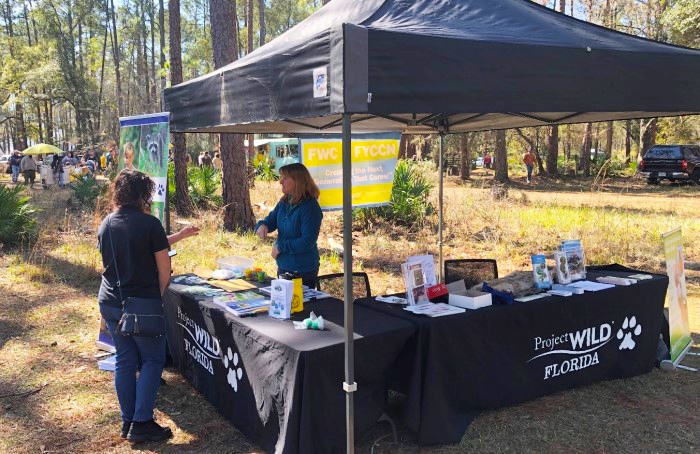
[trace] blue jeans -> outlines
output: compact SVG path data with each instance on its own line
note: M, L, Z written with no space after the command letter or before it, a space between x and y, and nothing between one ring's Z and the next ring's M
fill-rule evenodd
M20 172L20 167L17 165L12 165L12 181L13 183L17 183Z
M115 386L120 407L123 421L148 421L153 419L153 409L166 357L166 341L165 336L157 337L132 337L118 335L117 327L121 314L121 309L114 307L100 304L100 312L104 318L115 345L116 351ZM137 379L136 375L140 365L140 371Z
M531 180L534 166L532 165L526 165L527 171L527 180L529 181Z

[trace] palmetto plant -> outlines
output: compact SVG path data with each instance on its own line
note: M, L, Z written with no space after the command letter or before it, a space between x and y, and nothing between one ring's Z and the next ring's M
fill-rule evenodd
M398 160L395 171L391 198L389 205L375 208L364 208L355 211L355 219L362 224L365 229L380 220L399 225L408 225L421 224L422 219L433 212L433 208L428 199L433 184L419 171L419 166L410 160Z
M221 196L217 193L221 183L221 175L214 167L208 166L201 167L192 167L188 168L188 187L192 201L197 206L203 208L212 205L220 205L222 202Z
M24 186L18 186L11 188L0 185L0 243L8 245L20 242L24 238L35 235L36 231L36 221L33 216L36 210L29 202L29 197L21 195Z
M81 176L68 186L72 192L72 197L74 198L78 205L93 209L96 207L97 199L106 193L107 189L107 185L90 176Z

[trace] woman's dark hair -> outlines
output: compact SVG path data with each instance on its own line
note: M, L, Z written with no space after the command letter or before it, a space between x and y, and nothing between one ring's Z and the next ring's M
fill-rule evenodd
M144 211L151 205L152 194L154 187L154 183L147 175L140 171L123 169L115 179L110 186L110 206L112 210L128 206Z

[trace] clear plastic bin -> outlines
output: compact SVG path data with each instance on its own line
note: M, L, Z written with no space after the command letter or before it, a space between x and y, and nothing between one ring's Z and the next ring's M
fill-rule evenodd
M233 271L239 273L244 273L245 269L249 269L253 268L254 260L249 258L237 256L230 256L219 259L217 262L218 269L225 269Z

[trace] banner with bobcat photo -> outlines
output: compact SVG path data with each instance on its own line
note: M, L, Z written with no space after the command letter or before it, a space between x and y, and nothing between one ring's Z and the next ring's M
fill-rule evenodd
M165 226L165 219L167 184L167 175L169 152L169 112L160 113L120 118L120 138L118 158L118 170L120 171L125 168L139 170L151 177L155 184L154 192L152 200L151 213L159 219Z
M677 228L669 232L662 234L664 252L669 283L667 295L669 310L669 321L671 360L675 363L692 341L688 318L687 293L684 266L684 256L681 229Z

